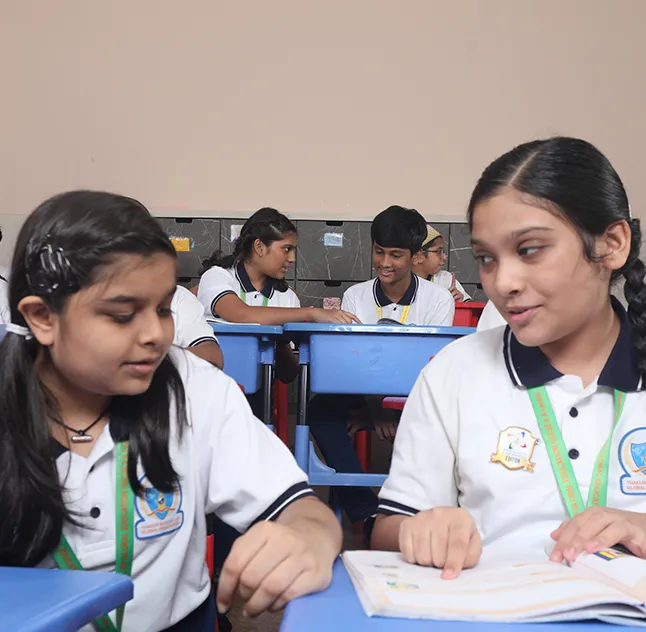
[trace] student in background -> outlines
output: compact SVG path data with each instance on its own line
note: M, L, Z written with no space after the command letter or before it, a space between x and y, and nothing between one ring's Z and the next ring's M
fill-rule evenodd
M454 274L442 269L445 264L447 257L445 239L438 231L427 223L427 234L421 248L422 256L414 259L413 266L413 272L424 279L437 284L449 290L456 302L470 302L471 297L457 280Z
M295 226L289 219L274 209L264 207L252 215L244 224L232 255L222 257L217 251L204 265L204 269L198 286L197 295L205 310L207 317L214 317L235 323L252 323L270 325L282 325L286 323L307 321L346 324L358 321L353 315L341 310L326 310L318 308L301 308L299 299L284 279L290 267L294 262L297 238ZM292 381L298 375L298 362L288 342L277 345L276 358L276 373L278 378L287 383Z
M385 318L404 324L450 326L453 322L455 303L450 293L440 285L431 283L412 274L413 258L419 257L422 243L427 233L425 221L417 211L399 206L393 206L378 214L371 226L373 264L378 278L352 286L343 295L342 309L357 315L362 322L370 324ZM375 429L381 439L393 439L398 422L385 414L382 408L382 398L345 395L318 395L310 402L308 418L312 434L328 465L340 472L357 473L362 472L350 435L361 429ZM351 522L363 522L368 537L377 506L377 498L370 488L356 487L337 488L339 499Z
M222 369L224 365L224 358L216 336L206 319L202 305L196 297L188 290L182 286L178 285L171 304L171 310L173 315L175 330L173 344L186 349L201 358Z
M174 346L171 303L176 290L176 253L167 237L145 208L135 200L106 193L75 191L48 199L27 218L18 237L12 267L10 302L12 321L0 346L0 464L0 505L0 566L70 567L78 564L87 570L115 571L117 559L134 579L134 599L126 604L122 632L212 632L215 625L215 607L206 563L206 514L212 512L246 534L238 540L221 572L217 600L221 613L227 610L237 594L249 615L280 608L292 598L327 587L341 543L341 530L331 511L314 497L305 477L282 442L253 416L238 386L221 371ZM120 626L121 610L100 629Z
M372 538L374 548L400 551L408 562L443 568L443 578L455 578L463 568L475 565L483 554L487 559L547 557L556 562L573 562L579 555L622 544L638 557L646 558L646 484L644 477L646 394L642 384L646 369L646 269L639 257L641 238L640 222L631 217L626 191L611 163L592 145L580 139L560 137L526 143L501 156L485 169L472 195L468 210L473 249L484 290L509 325L467 336L443 349L422 372L408 399L397 434L389 476L380 493L380 507ZM610 286L622 276L628 311L610 294Z

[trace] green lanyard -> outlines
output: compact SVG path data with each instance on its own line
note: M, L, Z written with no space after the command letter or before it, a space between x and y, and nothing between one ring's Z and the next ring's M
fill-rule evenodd
M125 575L131 575L133 555L133 516L134 496L128 480L128 442L121 442L116 445L116 509L115 530L116 548L116 572ZM64 535L62 535L58 546L53 552L53 556L59 568L73 570L84 570ZM117 626L114 625L108 615L99 618L94 623L100 632L120 632L122 628L125 604L117 608Z
M265 308L268 304L268 298L264 294L261 306ZM246 303L246 299L247 293L243 291L242 290L241 296L241 300Z
M553 471L559 487L560 492L569 514L572 517L592 506L605 506L607 501L608 469L610 448L612 436L622 413L626 396L624 392L614 389L614 416L613 425L608 438L602 447L596 459L587 501L584 506L579 486L560 430L545 387L530 388L528 392L542 437L546 447Z

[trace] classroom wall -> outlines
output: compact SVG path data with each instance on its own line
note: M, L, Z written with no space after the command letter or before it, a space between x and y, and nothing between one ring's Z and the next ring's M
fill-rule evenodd
M483 167L495 156L526 139L560 133L585 136L606 151L626 181L636 215L646 216L646 181L641 175L646 133L646 87L644 83L646 2L639 0L332 0L317 3L289 0L225 2L221 0L112 0L105 2L82 0L0 0L0 221L8 238L0 248L0 262L5 262L12 239L25 214L47 195L74 187L95 187L138 196L156 215L242 216L263 205L273 205L297 218L367 219L392 202L416 207L433 220L461 221L470 191Z

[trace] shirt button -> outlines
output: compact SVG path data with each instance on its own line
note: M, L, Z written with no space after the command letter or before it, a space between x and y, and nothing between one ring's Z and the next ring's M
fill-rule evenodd
M568 451L568 455L571 460L576 460L580 455L579 451L577 449L573 448Z
M95 519L96 519L100 516L101 512L99 508L95 506L96 507L92 507L90 511L90 516Z
M578 415L579 414L577 409L576 407L572 407L569 412L570 416L574 418L576 418Z

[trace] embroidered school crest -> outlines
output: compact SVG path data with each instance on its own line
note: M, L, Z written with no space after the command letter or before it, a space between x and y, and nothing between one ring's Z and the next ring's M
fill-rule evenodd
M618 454L619 462L624 472L620 478L620 488L622 493L628 495L646 495L646 428L642 427L631 430L625 434L619 443Z
M499 433L498 440L497 451L491 454L490 462L499 462L509 470L523 469L533 473L535 464L531 460L533 452L538 440L527 429L512 426L506 428Z
M182 498L182 491L180 482L176 491L170 492L162 492L153 487L145 475L139 480L144 489L143 497L135 496L135 508L140 519L135 524L136 537L141 540L154 538L169 534L181 528L184 520L184 514L181 510Z

